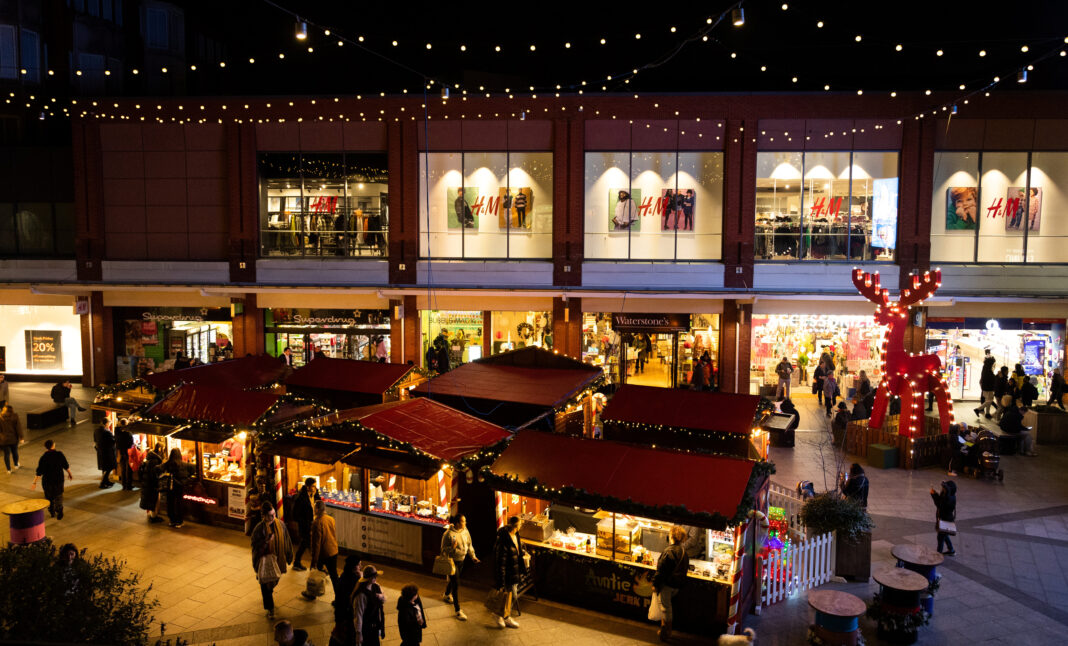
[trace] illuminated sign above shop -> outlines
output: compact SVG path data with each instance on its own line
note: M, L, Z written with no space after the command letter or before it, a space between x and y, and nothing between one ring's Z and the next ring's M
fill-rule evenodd
M618 332L648 332L652 333L686 331L690 331L690 315L677 313L632 314L628 313L612 313L612 329Z

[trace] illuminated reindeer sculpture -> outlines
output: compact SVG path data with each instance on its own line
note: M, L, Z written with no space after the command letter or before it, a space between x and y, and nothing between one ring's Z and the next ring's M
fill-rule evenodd
M901 397L900 435L911 438L923 436L923 406L925 392L933 392L937 400L942 433L946 435L953 420L952 403L947 385L940 372L941 362L936 355L913 354L904 350L904 335L909 321L908 316L909 308L931 296L940 285L941 275L939 270L924 273L922 280L919 275L911 275L911 288L902 290L897 303L890 303L888 290L880 288L879 273L873 275L855 268L851 277L860 294L877 305L874 317L877 323L887 328L881 347L882 377L878 386L869 424L873 428L881 428L891 396Z

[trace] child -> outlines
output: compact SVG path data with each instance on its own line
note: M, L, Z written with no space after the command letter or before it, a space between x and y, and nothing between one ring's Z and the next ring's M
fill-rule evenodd
M403 587L397 604L398 616L398 624L403 646L415 646L422 643L422 631L427 625L426 616L418 592L418 587L412 583Z

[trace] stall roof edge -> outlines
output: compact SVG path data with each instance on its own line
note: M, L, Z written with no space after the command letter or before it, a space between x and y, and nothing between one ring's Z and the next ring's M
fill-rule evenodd
M392 363L381 363L357 360L328 358L319 358L311 361L297 370L285 380L286 385L290 386L366 394L383 394L414 370L414 366Z
M240 389L254 388L280 381L285 371L285 365L276 358L266 354L262 354L254 356L238 358L220 362L176 370L172 370L146 375L144 380L158 390L164 392L184 382L192 384Z
M613 422L650 424L701 431L734 433L746 436L751 432L760 396L753 395L671 389L626 384L618 389L602 412L601 419L607 423Z

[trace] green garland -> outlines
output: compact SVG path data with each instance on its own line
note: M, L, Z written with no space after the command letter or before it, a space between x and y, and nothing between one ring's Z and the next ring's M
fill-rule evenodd
M807 643L811 646L827 646L827 642L826 642L816 634L811 625L807 634ZM866 646L863 636L858 629L856 632L856 646Z
M143 389L150 393L157 393L156 389L153 385L141 378L136 378L113 384L106 384L102 385L97 388L97 397L106 397L131 390L138 389Z
M926 611L919 607L914 611L904 614L897 613L886 610L882 603L881 594L875 593L872 604L865 613L867 617L877 622L879 629L889 633L910 632L916 632L920 627L928 625L930 616Z
M185 425L219 431L238 431L244 429L254 430L262 433L266 432L264 422L277 412L284 406L290 405L299 406L312 406L320 409L317 413L324 413L330 409L324 406L317 400L285 393L255 421L249 425L230 424L213 421L178 417L166 414L141 415L142 420L171 426ZM281 428L289 428L299 424L302 420L298 420L285 425Z

